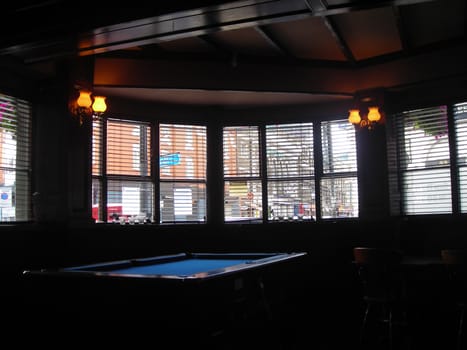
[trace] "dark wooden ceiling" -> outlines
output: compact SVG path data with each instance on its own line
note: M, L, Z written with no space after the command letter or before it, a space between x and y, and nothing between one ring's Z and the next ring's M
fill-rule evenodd
M465 0L264 0L247 0L243 1L157 1L150 4L142 1L132 1L132 6L123 7L87 1L73 3L65 1L17 1L6 5L3 9L4 18L10 17L12 25L2 24L2 32L9 34L0 36L0 58L10 59L30 67L40 67L43 63L69 56L88 56L162 60L181 63L206 62L225 63L233 67L249 64L257 65L258 69L265 66L347 69L357 70L374 67L386 63L466 45L466 4ZM161 89L157 97L153 89L132 91L120 88L115 94L150 95L154 98L178 103L169 91ZM290 90L288 96L291 101L315 101L319 93L302 95ZM238 103L238 98L253 98L247 94L231 96L225 90L216 97L225 102ZM208 100L215 98L207 93L200 99L203 89L201 85L199 90L192 88L185 99ZM256 97L277 102L285 97L266 91Z

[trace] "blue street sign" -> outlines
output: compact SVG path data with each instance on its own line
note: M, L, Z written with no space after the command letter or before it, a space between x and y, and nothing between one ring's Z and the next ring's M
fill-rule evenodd
M180 154L178 153L171 153L173 154L169 154L160 156L160 161L159 159L160 165L160 167L164 167L178 165L180 162Z

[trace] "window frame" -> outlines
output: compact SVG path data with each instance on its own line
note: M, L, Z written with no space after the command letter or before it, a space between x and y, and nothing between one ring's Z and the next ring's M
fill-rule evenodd
M242 223L256 223L260 222L265 223L279 222L310 221L320 221L351 220L358 219L360 216L344 216L338 215L327 217L321 215L322 208L321 191L321 183L322 179L330 179L355 178L357 190L358 192L358 183L359 179L358 172L357 150L355 148L355 170L339 172L335 174L323 174L323 149L321 133L323 122L345 123L347 127L348 120L341 117L337 117L329 120L322 120L308 121L304 120L273 123L247 123L239 125L234 125L234 127L258 127L259 131L260 157L260 167L261 169L259 178L262 188L262 208L269 208L268 197L268 189L269 181L274 181L274 178L268 177L267 162L267 153L266 146L267 142L266 127L269 125L274 125L313 124L313 146L314 170L313 175L307 177L309 180L314 181L315 185L314 193L315 199L315 216L305 220L298 218L294 219L293 215L291 219L287 218L280 220L269 220L269 210L263 210L262 217L246 220L241 220ZM348 125L354 132L355 147L357 143L356 139L357 135L353 126L349 123ZM359 196L357 196L357 200L356 209L359 214ZM224 223L231 223L224 216ZM232 127L232 125L223 125L222 129L228 127ZM228 178L224 176L224 181ZM234 223L241 221L231 221Z
M159 122L150 122L143 120L112 118L104 118L106 119L93 121L92 152L92 181L91 202L93 209L93 217L97 223L109 223L114 222L110 216L108 204L111 184L116 181L127 182L134 182L146 183L153 187L150 189L151 197L151 217L144 218L143 223L166 224L174 224L200 222L191 220L183 221L175 221L162 222L162 218L160 200L161 184L172 181L164 178L160 173L160 129L161 125L179 125L183 127L206 127L198 124ZM108 173L109 154L109 150L107 146L108 139L108 122L122 123L127 124L143 125L149 128L150 141L149 148L149 157L144 161L148 163L148 175L122 174L116 174ZM178 178L174 180L176 183L187 182L198 184L202 183L206 187L207 178L205 173L204 179L194 179L189 181L188 178L182 179ZM129 152L128 166L134 168L135 163L133 158L135 145L133 143ZM122 224L135 223L134 221L129 222L125 219L117 221ZM206 159L203 163L207 164L206 146L203 149ZM205 214L202 223L206 222L206 216ZM141 219L137 218L137 223L141 223ZM96 158L98 164L93 164ZM98 209L96 214L96 203Z
M32 121L33 107L31 102L25 99L1 92L0 95L0 125L2 140L2 151L5 144L4 137L8 136L10 141L14 142L14 156L9 159L15 164L3 164L4 160L3 154L0 163L1 170L8 172L14 172L14 184L4 186L5 188L0 195L5 196L5 200L9 201L11 196L11 206L6 206L2 202L2 208L14 208L14 216L7 220L3 220L3 209L0 219L0 223L13 223L28 222L33 219L42 220L44 214L41 196L39 192L32 193L32 150L33 140ZM2 174L4 180L7 174Z
M323 158L321 140L321 122L326 121L335 121L347 123L347 119L340 116L326 119L304 118L297 120L270 122L260 121L245 123L229 123L225 121L218 123L216 127L209 127L206 122L199 122L190 123L185 121L181 122L174 120L141 120L141 122L149 123L151 128L152 141L151 145L153 154L151 180L155 184L153 205L154 209L154 218L151 223L158 225L169 225L183 223L205 224L211 222L218 222L219 218L225 224L239 222L234 220L225 220L224 196L218 198L220 194L211 187L220 185L213 177L218 175L223 178L222 183L226 180L244 181L253 180L259 182L261 189L261 211L259 215L240 222L245 223L252 223L301 222L348 220L360 219L357 217L338 216L328 217L321 217L321 179L340 178L347 176L355 176L358 183L358 171L333 174L323 174ZM209 165L210 159L219 157L218 151L210 149L206 151L206 169L211 175L207 174L206 181L206 202L217 203L222 203L222 209L206 204L206 217L205 221L161 222L160 202L161 184L159 162L153 160L159 159L160 148L159 141L160 136L159 129L162 124L202 126L206 128L206 147L219 146L218 141L223 142L223 128L245 126L257 128L259 155L259 173L252 177L247 176L230 178L224 176L224 168L222 151L218 163ZM311 124L313 129L313 148L312 152L313 162L313 174L304 177L308 180L314 182L315 214L308 218L297 220L270 220L267 211L262 208L268 208L268 184L275 179L268 178L266 146L266 125L286 125L290 124ZM107 192L106 182L112 177L104 175L93 176L93 181L102 181L102 195ZM104 204L105 197L99 200ZM140 120L130 119L134 122L140 122ZM93 144L93 150L97 145Z
M401 112L395 112L389 115L387 119L387 143L388 169L390 189L389 193L390 207L390 216L413 217L423 217L454 216L465 215L467 212L467 208L461 209L461 169L467 166L458 163L458 137L455 123L456 117L455 110L457 105L467 105L467 99L454 101L441 101L434 105L429 103L410 108L401 108ZM447 133L446 133L448 148L449 163L445 165L433 166L433 169L446 169L449 174L448 186L450 190L450 204L451 208L449 212L409 213L406 209L406 204L404 199L403 176L404 169L402 169L400 156L401 146L398 142L397 120L405 113L418 110L428 110L434 108L439 108L444 106L446 108L447 120Z

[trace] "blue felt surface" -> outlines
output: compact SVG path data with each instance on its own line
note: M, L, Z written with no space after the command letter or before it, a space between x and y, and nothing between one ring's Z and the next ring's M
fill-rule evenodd
M160 263L143 266L136 266L127 268L111 270L107 272L125 274L156 275L168 275L185 276L225 268L244 263L252 259L195 259Z

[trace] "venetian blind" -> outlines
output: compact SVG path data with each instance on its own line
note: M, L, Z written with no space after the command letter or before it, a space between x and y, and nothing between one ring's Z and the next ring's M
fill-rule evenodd
M355 127L346 120L334 120L321 122L321 135L323 170L323 175L320 182L321 208L321 214L322 218L350 217L358 217L359 213L358 181L357 174L357 157L356 146Z
M29 102L8 95L0 94L0 143L1 147L0 160L0 221L24 221L31 219L31 178L31 107Z
M297 124L266 125L266 142L268 189L268 207L269 213L268 218L274 220L294 220L310 218L314 213L315 201L313 142L313 123Z
M262 216L262 186L260 176L261 172L260 163L259 126L236 126L234 127L224 127L223 132L223 161L224 183L224 211L225 221L232 221L259 218Z
M153 219L153 205L154 189L151 176L151 136L149 123L124 120L118 120L108 119L106 130L106 180L108 221L120 220L130 223L141 222Z
M150 142L150 128L148 124L139 122L109 120L107 123L107 162L106 173L109 175L146 176L150 176L151 167L150 166L151 153Z
M193 125L161 124L159 128L159 152L160 184L161 222L184 222L193 221L204 222L206 218L206 188L207 142L206 127Z
M447 107L442 105L436 107L426 108L403 112L395 116L395 129L397 141L399 175L401 179L400 189L402 204L402 213L407 215L452 213L450 161L450 152L448 138Z
M103 136L104 122L101 120L94 120L92 124L93 125L92 134L92 202L91 200L92 207L92 217L97 222L103 222L102 204L103 184L104 166L103 168L104 163Z
M467 103L461 103L454 106L454 118L456 142L457 154L457 162L459 178L459 187L460 209L462 213L467 213Z
M321 123L322 152L323 158L323 173L328 174L332 174L349 172L353 172L357 171L357 155L356 148L355 127L346 120L335 120L333 121L326 121Z

